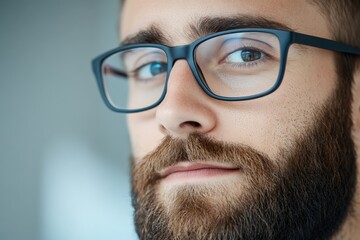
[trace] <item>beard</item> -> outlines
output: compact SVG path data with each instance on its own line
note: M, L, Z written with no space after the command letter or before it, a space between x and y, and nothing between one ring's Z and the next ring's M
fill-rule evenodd
M355 189L356 179L355 153L351 135L350 98L344 96L343 88L339 87L313 118L313 124L300 136L295 139L291 147L280 149L276 159L270 159L267 155L248 146L222 142L197 134L192 134L186 139L175 139L166 136L160 145L152 152L139 161L133 161L132 172L132 195L137 233L141 239L167 240L172 239L196 239L200 240L225 239L284 239L301 240L328 239L337 232L346 218L351 212L351 205ZM168 190L163 188L159 171L183 161L195 162L200 160L231 164L241 169L239 182L233 181L224 184L208 183L179 185Z

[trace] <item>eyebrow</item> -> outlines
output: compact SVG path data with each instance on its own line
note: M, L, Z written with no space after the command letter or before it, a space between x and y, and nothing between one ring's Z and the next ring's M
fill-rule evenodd
M155 25L151 25L151 26L144 30L142 30L135 34L136 35L131 35L127 37L122 41L120 45L136 44L145 43L154 43L165 44L168 42L166 38L164 33L161 31L159 27Z
M196 20L192 23L187 26L184 32L184 36L191 41L194 41L206 35L218 32L235 29L248 28L268 28L286 30L291 31L295 31L285 24L269 19L262 17L242 15L241 16L219 17L202 17ZM145 30L142 30L135 34L127 37L122 41L120 45L134 44L147 43L156 43L166 45L171 45L171 38L166 35L161 29L158 25L153 24Z

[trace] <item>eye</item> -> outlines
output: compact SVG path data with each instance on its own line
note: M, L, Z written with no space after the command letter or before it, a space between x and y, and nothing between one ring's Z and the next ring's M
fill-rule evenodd
M150 79L155 77L160 74L165 73L166 73L167 69L167 63L161 62L152 62L143 65L136 70L135 69L136 75L136 77L141 80Z
M242 50L237 50L231 53L225 58L225 62L232 63L249 63L254 62L258 60L260 60L265 57L265 54L262 52L258 50L254 49L240 49Z

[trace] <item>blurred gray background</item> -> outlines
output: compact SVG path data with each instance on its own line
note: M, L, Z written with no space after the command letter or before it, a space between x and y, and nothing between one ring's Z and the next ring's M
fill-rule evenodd
M60 240L137 239L133 228L129 183L129 145L124 115L114 113L107 109L101 99L90 66L91 59L101 53L118 45L118 29L119 0L98 1L94 0L40 0L24 1L0 0L0 172L0 240Z

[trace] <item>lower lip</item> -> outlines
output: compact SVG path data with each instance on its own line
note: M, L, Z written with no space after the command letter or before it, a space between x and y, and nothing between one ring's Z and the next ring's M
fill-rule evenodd
M224 176L231 174L238 173L240 169L232 169L212 168L203 168L205 169L200 169L185 171L181 171L172 173L165 177L166 181L181 180L183 181L188 180L195 180L200 179L217 177Z

